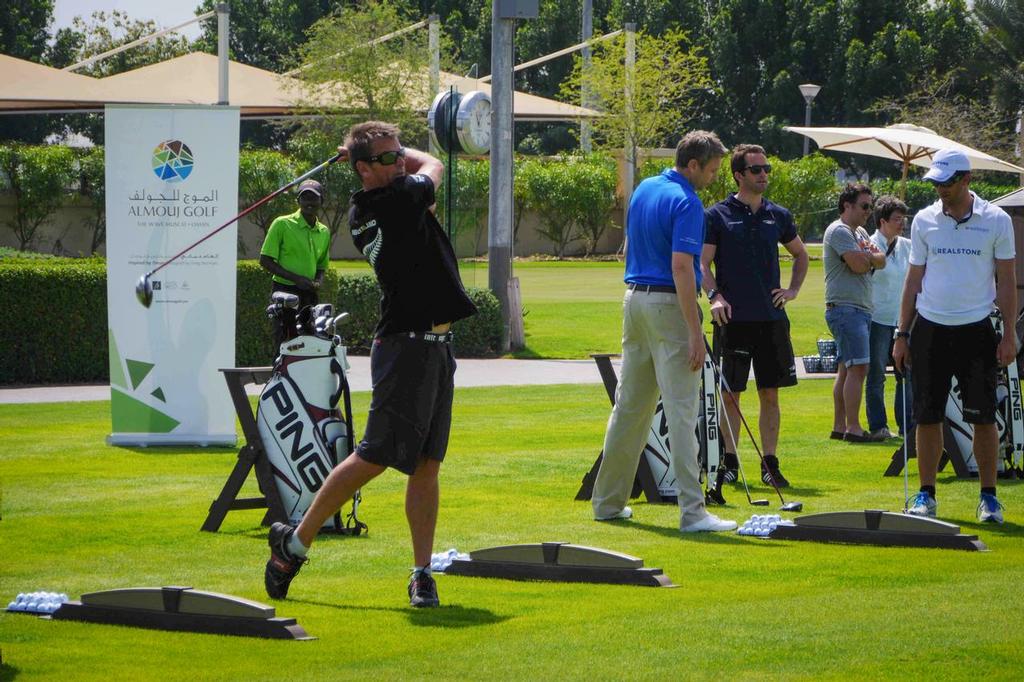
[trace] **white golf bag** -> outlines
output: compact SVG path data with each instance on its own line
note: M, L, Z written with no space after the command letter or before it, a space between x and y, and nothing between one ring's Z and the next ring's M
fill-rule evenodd
M345 347L334 333L335 327L347 314L334 318L331 304L305 307L298 315L296 335L281 344L272 375L260 395L257 410L258 429L289 524L297 525L333 468L354 450L354 441L349 390L346 375L348 367ZM324 524L324 530L357 535L368 528L357 517L361 495L358 490L353 498L352 509L343 526L338 513ZM283 309L297 307L297 296L278 292L273 295L274 302L267 310L269 316L279 315ZM338 408L343 398L344 411Z
M1024 411L1017 362L1012 362L1005 368L1000 370L997 388L996 424L999 438L998 472L1003 476L1021 476L1022 458L1024 454ZM973 453L973 425L964 420L960 388L954 376L945 411L944 434L944 448L959 475L978 476L978 466ZM1001 317L997 309L990 314L990 320L1000 335L1004 332Z
M701 393L697 423L698 459L705 482L707 491L717 490L719 469L724 449L719 426L719 405L713 360L709 353L705 358L701 378ZM670 443L668 437L668 426L661 399L659 398L652 421L643 454L656 483L660 496L667 502L676 502L678 495L678 488L670 454Z

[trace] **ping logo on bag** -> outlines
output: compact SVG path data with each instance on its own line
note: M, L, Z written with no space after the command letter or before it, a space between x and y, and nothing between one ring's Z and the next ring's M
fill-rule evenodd
M276 436L275 440L282 451L294 465L296 472L309 492L317 492L330 471L317 445L315 429L304 419L286 390L286 383L282 381L268 388L261 397L261 401L271 401L282 418L271 421Z

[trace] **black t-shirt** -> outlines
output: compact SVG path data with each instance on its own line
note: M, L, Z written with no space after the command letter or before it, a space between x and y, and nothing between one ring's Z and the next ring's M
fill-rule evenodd
M382 292L377 336L412 331L428 331L436 324L455 321L472 315L477 311L462 284L454 251L433 213L428 210L435 200L435 188L430 178L424 175L407 175L395 179L390 185L370 190L361 190L352 195L349 216L349 226L354 243L373 267Z
M732 321L764 321L786 319L785 311L773 305L771 291L780 287L780 273L778 244L787 244L799 235L790 211L763 198L756 215L734 194L706 210L705 243L717 246L714 258L716 284L732 308Z

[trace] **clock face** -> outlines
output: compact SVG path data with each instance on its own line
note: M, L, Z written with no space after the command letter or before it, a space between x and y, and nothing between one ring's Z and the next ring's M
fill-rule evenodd
M485 154L489 151L491 136L491 104L489 96L485 93L480 91L472 91L463 97L456 116L456 127L458 139L463 151L469 154Z

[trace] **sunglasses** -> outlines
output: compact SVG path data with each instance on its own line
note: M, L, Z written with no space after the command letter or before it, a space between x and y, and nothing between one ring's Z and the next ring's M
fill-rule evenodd
M406 149L402 147L397 150L388 151L377 155L371 156L365 159L366 163L380 163L381 165L388 166L393 165L397 162L399 158L404 158L406 155Z
M869 202L864 202L859 205L861 209L867 211L867 210L871 210L873 207L873 203Z
M934 186L939 187L946 188L950 188L961 180L963 176L958 172L951 177L947 180L942 182L931 180L930 181Z
M749 170L752 174L757 175L761 174L762 172L765 174L769 174L772 168L770 164L765 164L763 165L750 165L745 168L745 171Z

